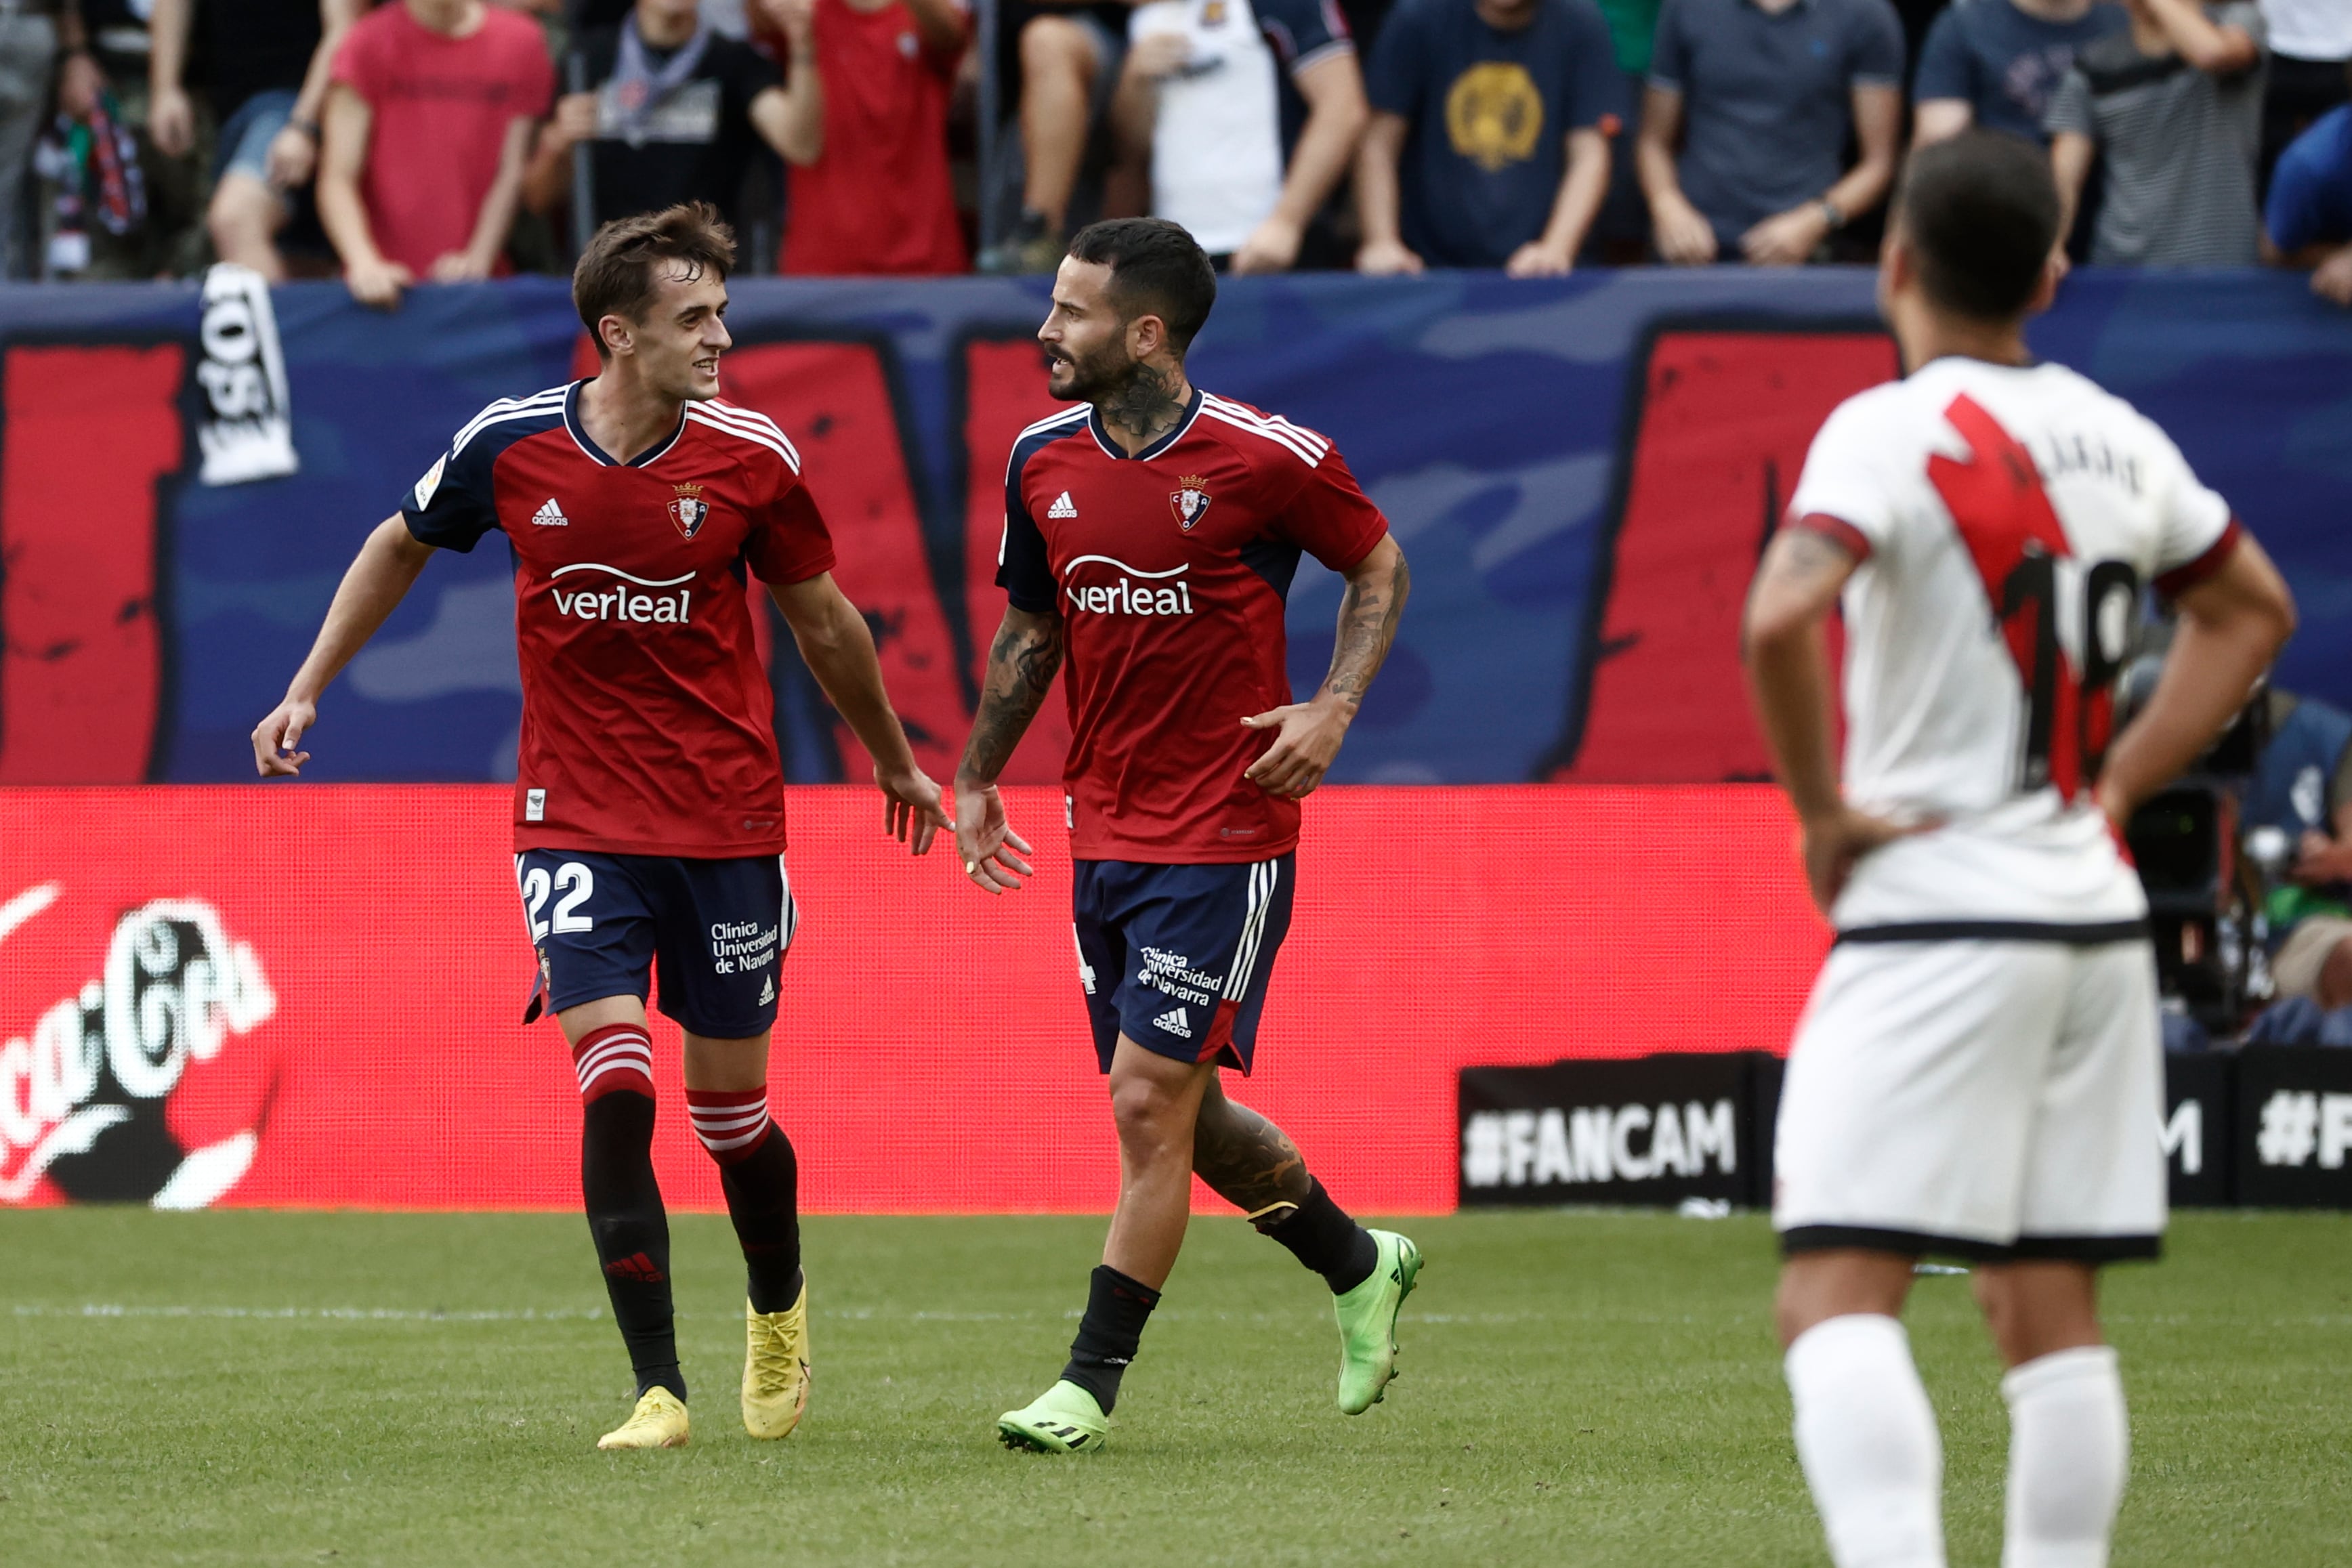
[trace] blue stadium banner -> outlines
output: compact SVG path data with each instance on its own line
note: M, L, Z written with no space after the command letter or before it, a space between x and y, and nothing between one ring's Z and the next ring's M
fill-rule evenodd
M1333 776L1346 783L1710 782L1758 777L1765 762L1739 696L1735 622L1749 572L1822 415L1842 397L1896 372L1865 271L1724 269L1513 281L1488 275L1231 280L1192 361L1198 382L1328 434L1391 517L1413 564L1415 593L1400 641ZM284 689L358 543L485 402L558 383L593 361L560 279L415 290L396 313L364 311L331 283L275 289L277 340L296 471L237 485L196 483L231 351L196 285L0 288L0 782L216 781L251 778L247 733ZM891 685L928 765L949 766L1002 599L992 586L1003 455L1015 430L1051 407L1032 335L1045 308L1043 279L918 282L736 280L726 390L792 432L841 538L841 580L877 632ZM2284 685L2352 706L2352 569L2339 505L2352 474L2352 316L2316 302L2292 275L2078 273L2032 334L2036 352L2084 371L2160 421L2276 556L2297 588L2305 622L2280 671ZM496 547L441 559L324 705L313 774L343 780L494 780L512 776L519 711L508 561ZM854 748L771 625L782 743L794 780L856 777ZM1291 594L1293 685L1311 690L1328 655L1339 585L1310 563ZM1050 780L1062 735L1047 722L1013 777Z

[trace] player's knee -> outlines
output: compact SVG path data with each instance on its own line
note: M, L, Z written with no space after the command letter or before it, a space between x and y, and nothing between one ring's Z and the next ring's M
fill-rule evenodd
M1173 1149L1181 1143L1186 1160L1191 1156L1191 1129L1184 1115L1185 1099L1167 1087L1139 1076L1112 1081L1110 1094L1113 1120L1122 1145L1131 1155L1153 1154Z
M607 1025L588 1032L572 1049L575 1071L583 1103L592 1104L617 1092L643 1095L649 1102L654 1099L649 1036L643 1023L625 1022Z

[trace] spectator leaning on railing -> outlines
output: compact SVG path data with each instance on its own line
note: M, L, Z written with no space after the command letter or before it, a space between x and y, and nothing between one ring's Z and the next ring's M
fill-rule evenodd
M2128 30L2130 19L2120 5L2103 0L1957 0L1935 18L1923 45L1913 89L1915 143L1924 144L1956 134L1973 125L2011 132L2046 144L2043 124L2051 103L2080 49L2095 41Z
M352 297L370 306L391 307L407 284L483 279L507 271L504 248L519 200L534 126L547 112L552 95L552 70L539 26L520 15L474 0L393 0L353 26L335 57L327 106L317 197L321 221L343 264Z
M524 183L524 201L536 213L563 209L572 199L575 150L587 144L593 225L696 200L709 203L733 225L748 175L762 141L790 163L805 164L819 156L824 138L824 95L811 39L812 0L761 0L760 9L793 49L789 78L750 44L720 35L698 11L697 0L639 0L618 25L584 32L572 50L585 90L563 95L549 122L541 128Z
M814 162L802 161L790 173L780 270L797 275L927 275L967 271L970 257L957 215L948 143L948 123L955 76L971 36L969 16L958 0L814 0L814 48L824 83L823 152ZM796 66L803 45L792 44Z
M2313 268L2313 292L2339 305L2352 307L2352 105L2326 113L2287 149L2275 168L2265 211L2266 237L2272 258L2282 265Z
M2095 154L2103 162L2105 182L2089 257L2100 265L2179 267L2253 265L2260 256L2254 175L2263 102L2263 24L2256 5L2241 0L2209 10L2195 0L2126 0L2131 28L2081 49L2045 121L2068 230Z
M1622 86L1610 32L1591 0L1402 0L1381 26L1368 78L1373 115L1358 160L1356 193L1363 235L1357 267L1370 274L1414 273L1428 266L1504 268L1515 277L1570 272L1608 186L1607 127L1622 116Z
M218 123L206 225L217 259L250 267L277 282L287 275L276 240L316 171L322 113L334 52L362 10L362 0L155 0L150 18L150 134L161 152L185 156L195 145L198 114L184 82L193 43L201 65L212 112Z
M1118 135L1150 166L1151 214L1181 224L1213 258L1228 257L1234 273L1280 272L1297 265L1307 229L1354 160L1368 113L1362 76L1345 21L1333 0L1150 0L1134 12L1125 68L1112 113ZM1307 110L1285 170L1283 83L1286 76Z
M1900 20L1888 0L1666 0L1657 28L1637 156L1660 255L1668 262L1688 266L1739 257L1759 265L1793 265L1822 258L1832 235L1883 201L1893 179L1902 115L1903 38ZM1851 133L1860 160L1848 171L1843 157Z

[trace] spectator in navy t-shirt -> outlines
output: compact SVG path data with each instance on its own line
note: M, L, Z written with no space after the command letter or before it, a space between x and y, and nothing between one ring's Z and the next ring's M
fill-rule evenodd
M2129 28L2129 16L2120 5L2102 0L1958 0L1936 18L1923 46L1913 89L1916 143L1923 144L1947 138L1975 125L2046 142L2042 120L2079 48L2097 39Z
M1887 0L1666 0L1657 29L1638 146L1639 167L1661 256L1671 264L1696 265L1740 257L1758 265L1798 265L1822 256L1832 235L1883 200L1893 180L1901 118L1904 45L1900 18ZM1851 171L1843 163L1850 134L1861 155Z
M2265 236L2272 256L2284 265L2314 267L2312 291L2340 305L2352 307L2352 105L2331 110L2294 141L2277 162L2264 214Z
M1370 274L1418 273L1423 267L1501 267L1517 277L1569 273L1608 186L1610 135L1622 113L1622 92L1611 34L1593 0L1401 0L1381 28L1366 82L1373 114L1357 164L1357 193L1363 236L1358 268Z

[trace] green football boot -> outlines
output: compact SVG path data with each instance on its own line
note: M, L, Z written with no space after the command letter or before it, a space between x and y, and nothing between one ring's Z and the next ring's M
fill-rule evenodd
M1341 1338L1341 1361L1338 1396L1339 1410L1349 1416L1360 1414L1384 1398L1384 1389L1396 1374L1396 1322L1403 1301L1412 1291L1423 1260L1413 1241L1391 1231L1369 1230L1378 1248L1378 1261L1372 1273L1351 1290L1333 1299Z
M1009 1449L1056 1454L1089 1453L1100 1450L1106 1443L1109 1419L1092 1395L1074 1383L1061 1379L1026 1408L1003 1414L998 1421L998 1440Z

